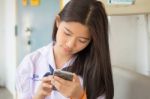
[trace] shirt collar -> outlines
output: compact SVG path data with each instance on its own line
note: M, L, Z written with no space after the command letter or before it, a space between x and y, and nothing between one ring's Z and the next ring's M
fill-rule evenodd
M51 66L55 71L56 67L54 57L53 51L53 47L54 43L52 42L50 45L49 49L48 50L47 58L48 60L48 64L51 65Z

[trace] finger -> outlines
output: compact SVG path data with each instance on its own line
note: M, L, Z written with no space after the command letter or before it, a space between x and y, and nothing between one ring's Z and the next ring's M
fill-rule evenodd
M42 82L50 82L52 77L54 76L46 76L48 77L43 77L42 80Z
M73 74L73 82L80 82L80 80L78 76L74 73Z
M41 93L45 96L46 96L50 95L52 90L42 90Z
M48 83L44 83L42 82L39 87L39 88L37 92L40 93L40 94L45 96L50 95L50 94L52 90L52 85Z
M52 85L47 83L42 83L42 89L52 89Z
M59 81L52 79L52 82L51 82L53 86L55 86L58 91L62 90L62 86L63 86Z
M42 89L45 95L50 95L51 91L52 91L52 87L54 86L50 85L49 85L45 83L44 83L42 87Z

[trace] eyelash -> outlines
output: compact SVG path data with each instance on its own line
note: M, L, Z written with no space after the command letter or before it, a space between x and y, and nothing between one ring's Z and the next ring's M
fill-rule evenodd
M70 36L71 36L69 33L65 32L64 33L65 35Z
M86 41L79 40L79 42L84 43L86 43Z
M64 34L68 36L71 36L70 32L69 34L64 28Z

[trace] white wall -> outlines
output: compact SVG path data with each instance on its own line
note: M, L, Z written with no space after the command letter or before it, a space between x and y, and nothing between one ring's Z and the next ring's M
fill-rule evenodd
M148 69L149 71L148 62L148 30L147 26L148 20L147 21L148 17L145 15L138 15L137 18L137 30L136 34L137 38L137 45L136 43L137 47L136 51L137 55L136 57L137 61L136 70L141 73L147 75L148 75Z
M136 46L136 19L134 15L132 16L112 16L110 19L110 45L111 55L112 65L119 66L120 66L124 68L128 68L134 70L135 70L136 62L136 51L135 53Z
M11 94L12 92L14 96L15 94L15 77L16 61L16 46L15 35L14 31L15 33L15 27L14 29L15 25L15 0L6 0L6 11L5 9L6 14L6 18L5 23L6 21L5 30L6 30L5 33L5 40L6 44L5 49L5 54L6 70L6 86L11 92Z
M112 16L110 19L110 47L111 53L112 65L130 69L146 75L148 75L148 73L150 69L150 67L148 63L150 58L147 57L149 57L148 55L150 52L150 44L150 39L148 42L148 31L147 26L148 20L146 16L147 15L131 15L127 16Z
M4 44L5 46L4 42L5 44L4 40L5 28L4 30L5 25L5 21L4 23L5 17L5 12L4 14L5 10L4 12L5 8L5 0L1 0L0 5L0 86L4 86L5 80L5 65L4 58L5 60L4 51Z
M149 72L149 76L150 74L150 13L148 16L148 56L149 54L148 60Z
M15 41L14 31L15 17L15 8L14 10L15 6L15 0L1 0L0 5L0 85L6 86L11 93L13 93L13 95L15 95L15 91L14 89L15 83L14 85L15 79L13 78L15 78L14 74L15 74L16 63L15 60L16 62Z

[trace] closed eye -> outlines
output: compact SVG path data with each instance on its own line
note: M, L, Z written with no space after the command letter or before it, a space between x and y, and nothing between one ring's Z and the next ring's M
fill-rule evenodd
M68 36L71 36L71 32L70 34L69 32L65 27L64 29L64 34Z
M66 32L64 32L65 35L70 36L71 36L71 34Z
M79 42L83 43L87 43L89 41L87 40L79 39Z

